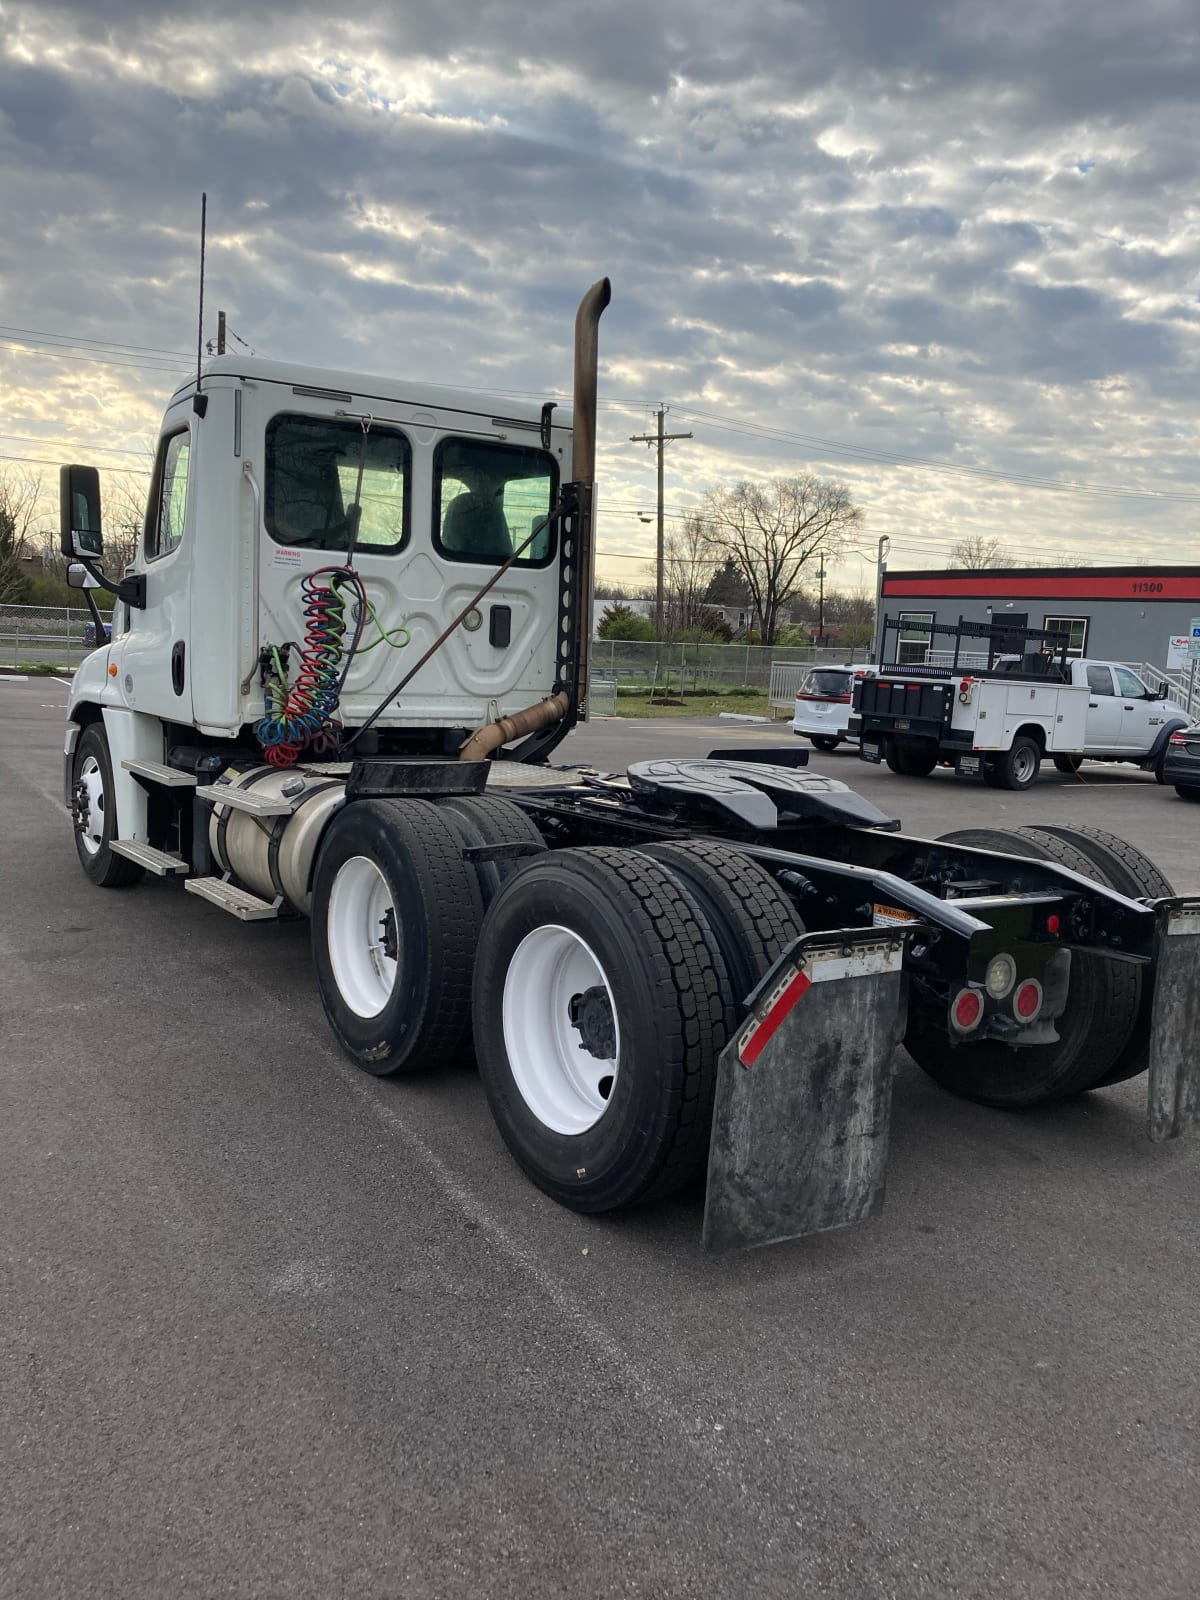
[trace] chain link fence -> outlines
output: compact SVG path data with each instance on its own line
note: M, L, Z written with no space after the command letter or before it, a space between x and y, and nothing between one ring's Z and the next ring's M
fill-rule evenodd
M718 692L737 688L758 689L765 693L771 688L772 668L777 663L805 667L826 662L847 662L858 659L862 652L846 648L792 648L730 644L664 643L595 639L590 646L591 668L616 675L620 687L646 691L656 682L683 688L688 693Z
M72 669L96 645L88 630L92 627L91 613L86 607L70 608L0 605L0 665L39 664Z

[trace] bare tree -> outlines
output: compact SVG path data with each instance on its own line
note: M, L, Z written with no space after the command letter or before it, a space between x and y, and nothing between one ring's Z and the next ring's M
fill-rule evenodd
M664 543L664 637L669 640L684 632L702 630L710 617L710 607L706 597L720 562L719 554L713 547L705 517L697 512L689 512L678 529L666 536ZM654 568L649 568L649 576L654 577Z
M973 570L980 570L1012 566L1012 558L1000 540L972 534L961 539L951 547L950 562L952 566Z
M731 556L746 584L761 627L762 643L775 644L780 624L780 614L789 599L799 591L805 565L817 555L836 556L862 521L862 513L851 501L846 486L805 475L776 479L761 485L743 482L732 488L711 490L704 501L707 537L716 554Z
M20 569L20 561L27 544L32 545L36 524L43 512L42 475L17 466L0 470L0 602L13 603L18 600L24 587L24 575Z

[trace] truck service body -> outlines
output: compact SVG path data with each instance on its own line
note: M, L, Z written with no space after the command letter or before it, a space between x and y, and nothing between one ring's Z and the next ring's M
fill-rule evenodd
M614 776L547 763L586 707L591 578L597 326L610 292L604 279L586 295L577 315L574 412L350 374L221 357L173 396L164 418L141 552L119 581L103 574L98 476L88 467L62 468L62 548L117 595L112 638L84 661L72 682L63 762L80 866L96 887L130 888L147 872L170 878L240 921L308 915L319 994L336 1039L362 1069L383 1077L430 1068L472 1047L495 1120L514 1157L543 1192L582 1212L651 1201L706 1173L705 1243L720 1251L861 1221L882 1200L896 1043L949 1090L998 1107L1030 1107L1148 1071L1148 1130L1155 1140L1180 1134L1200 1116L1200 1065L1193 1047L1200 1005L1200 900L1181 900L1139 851L1088 829L969 830L939 841L914 837L844 784L806 772L803 751L714 751L706 760L641 762Z
M955 627L929 628L931 643L920 662L881 664L857 680L852 730L860 739L860 757L908 776L927 775L938 763L954 767L956 774L1012 789L1027 788L1036 779L1043 758L1050 757L1061 771L1076 771L1084 759L1133 761L1160 774L1170 735L1188 724L1185 709L1168 698L1165 683L1147 684L1126 664L1067 657L1065 636L962 621ZM954 640L952 651L931 646L935 633Z

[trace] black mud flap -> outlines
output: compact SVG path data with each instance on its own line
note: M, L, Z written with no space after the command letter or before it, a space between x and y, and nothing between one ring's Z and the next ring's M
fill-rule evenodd
M766 1244L852 1224L869 1217L882 1201L890 1119L894 1054L903 1029L902 961L905 942L925 930L917 926L808 935L793 942L750 998L750 1014L722 1055L719 1066L709 1163L703 1238L705 1248L719 1253Z
M1156 986L1152 1010L1147 1130L1151 1140L1158 1142L1179 1136L1200 1120L1200 897L1163 902L1158 908L1159 919L1156 964Z

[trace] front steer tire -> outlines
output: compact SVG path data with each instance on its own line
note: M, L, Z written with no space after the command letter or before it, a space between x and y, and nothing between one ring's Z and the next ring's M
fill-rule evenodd
M115 790L110 752L104 726L97 721L85 728L77 740L72 771L74 789L90 795L90 800L75 829L74 838L78 856L84 872L92 883L102 888L129 888L139 883L145 872L141 866L111 850L112 842L118 836Z
M354 1062L372 1075L385 1076L432 1067L461 1052L469 1036L471 973L482 920L482 902L476 870L464 861L461 834L431 801L407 800L355 800L336 815L322 840L314 877L311 911L312 951L322 1003L335 1037Z
M473 1004L475 1044L480 1073L495 1121L513 1157L539 1189L563 1205L583 1213L600 1213L659 1199L688 1184L707 1159L717 1061L733 1025L733 999L725 966L709 925L661 864L629 850L589 848L555 851L531 862L502 886L485 919L476 965ZM600 1033L590 1049L576 1018L586 1003L610 1008L611 1033Z

